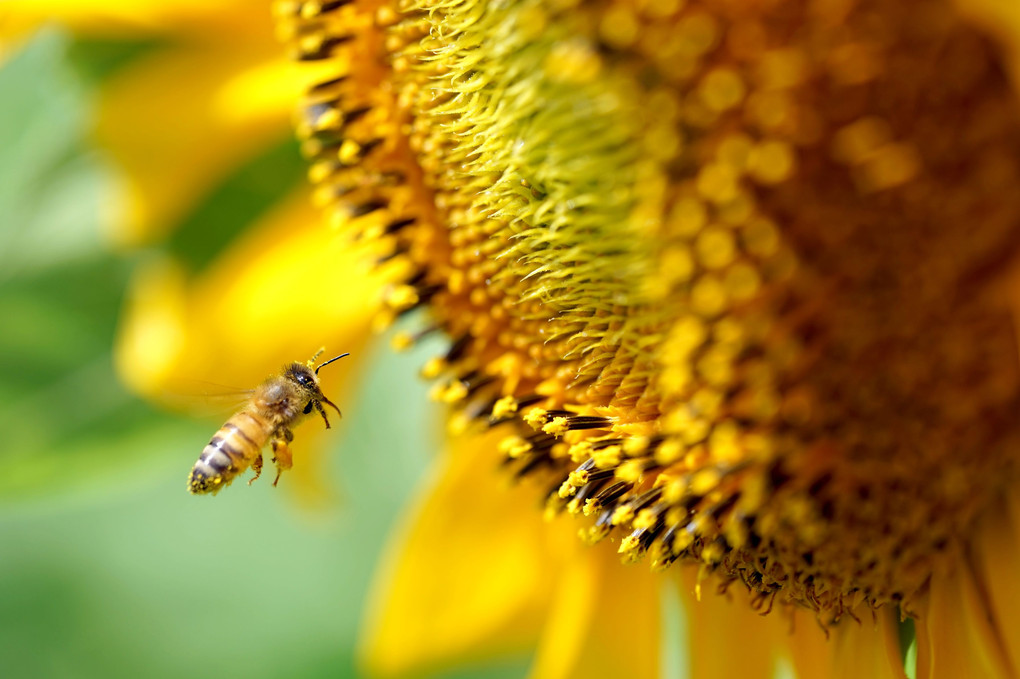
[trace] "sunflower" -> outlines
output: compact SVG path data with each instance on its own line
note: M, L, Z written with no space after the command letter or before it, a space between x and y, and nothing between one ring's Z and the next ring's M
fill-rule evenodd
M1020 18L1011 2L690 0L446 2L277 2L277 28L302 68L284 65L267 19L240 4L144 3L98 12L63 3L8 3L21 17L3 30L25 32L56 11L84 33L136 32L171 42L109 82L98 131L125 171L125 202L114 218L116 241L131 245L170 239L190 206L234 167L287 132L286 109L304 86L297 125L319 203L355 247L329 237L299 191L199 267L172 255L143 262L126 306L118 350L121 372L138 392L163 399L179 373L247 384L307 338L356 351L369 329L409 315L421 330L395 336L400 347L437 332L450 337L448 352L423 366L439 400L450 404L450 442L394 542L365 624L364 663L376 675L396 675L533 648L533 676L658 676L663 643L660 589L673 586L685 596L693 677L770 676L783 664L800 676L901 676L912 627L915 676L1014 676L1020 661L1016 477L1018 380L1014 259L1020 239L1020 132L1014 75ZM377 262L373 275L357 268L366 257Z
M414 2L278 2L278 22L298 61L335 66L302 100L298 126L318 198L346 233L375 247L387 284L382 321L425 308L421 333L443 332L450 350L423 367L449 405L455 443L444 474L422 505L383 589L366 657L379 674L395 674L444 660L444 654L538 642L535 676L656 675L655 582L677 579L699 600L689 606L697 676L769 676L781 655L802 675L903 676L900 619L916 628L916 676L1014 676L1018 662L1015 498L1020 373L1017 362L1015 261L1020 243L1020 119L1011 72L1018 15L1008 3L561 1L422 1ZM584 554L516 527L541 515L600 546ZM504 535L551 555L489 574ZM498 462L544 509L490 487L489 468ZM602 562L608 545L625 562L644 562L656 577ZM450 536L477 522L482 546ZM717 638L746 646L719 658ZM562 577L531 581L543 562Z

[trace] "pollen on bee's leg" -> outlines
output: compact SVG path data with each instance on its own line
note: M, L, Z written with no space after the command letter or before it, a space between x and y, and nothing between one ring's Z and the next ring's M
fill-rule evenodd
M274 462L277 468L277 474L272 485L276 486L283 472L292 468L292 454L287 442L284 438L274 438L271 442L272 451L274 456L272 461Z
M251 465L255 475L248 481L248 485L250 485L261 476L263 465L263 457L261 453L258 453L252 460Z

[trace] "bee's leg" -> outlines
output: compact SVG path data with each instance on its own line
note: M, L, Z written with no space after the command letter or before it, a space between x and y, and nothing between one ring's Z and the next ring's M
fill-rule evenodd
M252 460L251 466L254 471L254 476L248 481L248 485L250 485L261 476L263 464L263 457L260 451Z
M277 474L272 485L276 486L283 471L289 470L292 466L292 455L288 445L288 440L292 440L292 434L287 430L283 430L283 436L274 437L271 441L271 445L274 456L273 461L276 465L277 469Z
M316 400L311 402L322 417L325 423L326 429L330 429L331 428L322 404L320 401Z

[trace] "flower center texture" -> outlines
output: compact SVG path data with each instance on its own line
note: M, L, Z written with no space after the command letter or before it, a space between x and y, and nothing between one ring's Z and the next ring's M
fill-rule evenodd
M1020 370L1006 275L1020 253L1020 110L994 43L959 18L950 2L877 0L347 1L277 3L278 25L299 60L332 62L336 76L308 91L298 125L318 196L348 234L377 243L380 266L392 275L385 321L424 305L428 327L450 337L449 352L424 366L441 399L455 406L454 427L500 427L507 435L492 456L512 474L544 483L546 511L576 513L584 539L614 539L625 560L645 559L656 569L683 560L754 591L762 608L776 600L809 606L830 622L852 606L899 603L907 613L941 558L964 543L976 517L1007 484L1019 449Z

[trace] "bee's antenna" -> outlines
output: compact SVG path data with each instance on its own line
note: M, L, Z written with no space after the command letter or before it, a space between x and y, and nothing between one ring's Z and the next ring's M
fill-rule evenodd
M319 369L341 358L349 356L349 352L335 357L324 362L317 366L314 371L317 376Z

